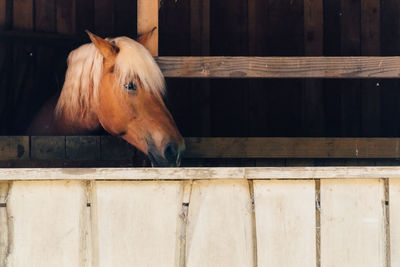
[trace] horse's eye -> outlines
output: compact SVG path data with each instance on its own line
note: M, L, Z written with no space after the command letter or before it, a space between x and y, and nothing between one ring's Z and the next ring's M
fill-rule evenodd
M123 86L124 88L131 91L135 91L137 88L135 83L131 81L131 82L128 83Z

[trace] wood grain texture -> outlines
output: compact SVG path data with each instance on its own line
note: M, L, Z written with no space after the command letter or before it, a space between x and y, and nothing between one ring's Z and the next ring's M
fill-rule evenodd
M254 181L254 196L257 234L258 266L284 266L288 267L293 266L316 266L315 199L315 186L314 181Z
M9 187L10 183L8 182L0 182L0 205L1 203L0 212L0 266L6 266L7 257L9 249L9 235L8 215L7 210L5 205L6 203L9 191Z
M92 193L95 224L92 229L97 248L94 254L94 266L177 266L179 255L178 241L179 217L182 205L182 184L178 182L122 182L118 183L110 182L97 182Z
M75 33L76 29L76 0L58 0L56 1L57 19L57 32L62 33L71 34Z
M187 234L186 267L203 266L254 266L252 238L251 211L251 203L248 185L247 181L224 182L214 181L195 181L193 184L188 217Z
M361 130L362 136L381 136L381 89L379 80L369 80L361 82ZM365 56L380 56L380 44L381 40L380 29L381 25L380 20L381 9L380 4L381 0L365 0L361 2L361 54Z
M114 1L112 0L98 0L94 1L94 19L95 25L94 25L96 33L97 34L101 37L105 38L106 37L111 37L114 33Z
M207 168L29 168L6 168L0 169L0 181L47 180L128 180L132 181L149 180L191 180L226 179L251 179L255 180L284 179L348 179L364 178L367 179L388 178L392 178L396 179L400 178L400 167L339 167L229 167Z
M325 112L323 99L324 95L322 90L323 84L321 80L313 79L311 80L305 80L303 91L301 96L302 110L302 136L323 136L324 132L324 112ZM323 0L306 0L304 3L304 54L307 56L323 56Z
M400 57L158 57L157 61L161 69L166 77L207 78L398 78L400 75Z
M391 266L400 266L400 216L398 216L400 209L400 180L389 179L389 202L390 230L390 250L391 254L390 256L391 262Z
M56 31L56 4L55 0L36 0L35 3L35 27L37 31L54 32Z
M3 30L4 26L5 28L6 22L6 0L0 0L0 30Z
M253 137L255 138L185 138L187 149L184 157L188 159L195 158L305 158L351 158L355 159L370 158L391 158L395 159L400 158L400 138L261 138ZM54 136L50 137L32 136L30 145L31 149L31 159L45 159L49 160L60 159L65 159L65 136ZM109 137L100 137L101 143L101 160L131 160L135 153L132 146L118 139ZM12 137L2 136L0 139L0 150L2 153L2 160L13 159L29 159L29 136L24 136ZM94 149L91 154L90 158L99 156L93 151L98 151L98 137L94 136L83 137L88 146ZM75 143L75 148L73 148L76 153L78 148ZM68 149L72 154L72 147Z
M27 136L0 136L0 159L2 160L19 159L28 159L30 154L29 149L30 149L29 142L29 137Z
M30 140L31 142L31 159L36 160L58 160L65 159L66 153L66 136L32 136Z
M185 153L185 157L190 158L400 158L400 139L394 138L186 138L187 151Z
M360 179L356 180L321 180L321 267L346 266L370 266L372 267L385 266L385 234L383 205L384 201L384 188L382 180L378 179L367 180Z
M34 12L33 4L33 0L14 0L13 3L13 24L12 24L14 29L25 30L32 30L33 28L34 23L33 18L33 10Z
M100 138L99 136L95 137L91 136L66 136L65 143L65 153L66 159L75 160L99 160L101 156L101 149Z
M159 5L159 0L137 0L137 32L139 35L150 31L155 27L157 27L157 29L153 32L151 37L146 45L146 47L154 57L158 55L158 19Z
M7 203L7 209L10 227L9 232L9 253L6 266L83 266L83 249L85 241L83 228L81 223L86 209L86 202L84 187L81 182L63 181L53 181L49 182L14 182L10 190Z

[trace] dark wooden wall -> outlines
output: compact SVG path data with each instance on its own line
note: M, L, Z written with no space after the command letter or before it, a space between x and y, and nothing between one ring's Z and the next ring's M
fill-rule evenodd
M159 14L160 24L160 56L199 55L303 56L400 55L400 2L392 0L187 0L162 0ZM400 136L400 89L398 80L329 80L271 79L216 79L208 80L168 79L168 91L167 102L184 136L324 136L351 137ZM34 113L47 98L57 92L62 84L67 52L88 40L84 33L85 28L103 36L136 36L136 1L116 0L0 0L0 127L0 134L22 134ZM30 33L31 37L26 39L26 33Z

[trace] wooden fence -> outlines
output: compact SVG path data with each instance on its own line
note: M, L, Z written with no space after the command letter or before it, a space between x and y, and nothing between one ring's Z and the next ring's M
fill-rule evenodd
M246 266L400 266L400 167L295 167L291 168L197 168L161 169L0 169L0 266Z

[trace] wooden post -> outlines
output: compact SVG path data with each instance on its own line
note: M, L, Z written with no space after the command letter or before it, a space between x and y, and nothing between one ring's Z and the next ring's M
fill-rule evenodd
M302 133L307 136L323 136L324 132L324 100L323 102L324 93L322 89L323 85L321 80L313 79L309 79L304 81L304 85L302 97L302 103L305 103L302 107ZM321 0L313 1L315 0L304 0L304 48L306 56L323 56L323 1Z
M381 89L379 80L371 79L361 81L362 94L361 95L361 136L380 136L381 132L381 107L380 105ZM361 54L364 56L380 56L380 0L369 0L367 1L361 1Z
M151 31L155 26L157 28L153 33L149 40L146 44L147 49L150 51L153 56L158 56L158 19L159 4L159 0L137 0L137 31L138 35Z
M191 56L208 56L210 53L210 0L194 0L190 2L191 36ZM202 136L210 136L211 132L211 113L210 90L210 80L199 81L197 80L192 83L192 99L194 99L194 103L200 103L201 115L199 123L200 125L200 129L198 133Z

